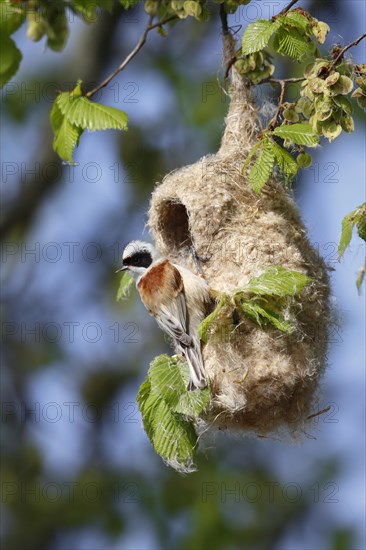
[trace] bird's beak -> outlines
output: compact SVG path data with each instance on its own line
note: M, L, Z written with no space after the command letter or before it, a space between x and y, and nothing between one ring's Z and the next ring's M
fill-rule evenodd
M121 268L115 271L115 273L117 273L128 270L128 267L126 266L122 266Z

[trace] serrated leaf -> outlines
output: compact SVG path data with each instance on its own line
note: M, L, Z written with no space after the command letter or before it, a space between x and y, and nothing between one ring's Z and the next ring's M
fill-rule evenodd
M304 56L313 54L314 50L314 44L309 40L295 28L287 29L281 27L276 34L273 43L274 48L279 54L287 56L300 61Z
M280 23L281 22L261 19L260 19L248 25L244 32L242 39L242 55L247 55L262 50L268 43L273 33L280 27Z
M311 280L308 276L300 272L289 270L281 266L274 266L267 269L259 276L251 279L243 290L257 295L276 296L292 296L298 294Z
M242 169L243 174L248 165L250 161L258 149L263 146L264 143L263 139L256 144L254 146L251 150L246 158L246 159L242 168Z
M166 354L162 354L155 358L152 362L148 373L151 384L151 389L156 393L162 397L173 410L179 400L180 395L187 391L182 374L179 361L177 357L170 357Z
M190 468L190 464L192 460L195 447L196 447L198 438L193 425L190 421L186 421L182 416L171 411L165 401L157 396L157 405L154 411L154 426L153 445L156 451L162 458L168 462L177 463L184 468L186 467Z
M261 317L265 319L272 325L276 328L285 333L290 334L294 331L294 325L278 313L274 312L263 307L258 304L253 304L253 305L257 312Z
M275 142L271 140L271 145L275 156L275 160L278 165L284 174L290 179L291 179L297 174L299 167L298 163L295 160L291 154L282 147Z
M131 290L131 288L134 282L134 278L128 272L124 272L121 278L116 297L116 301L119 301L128 298Z
M211 395L210 391L208 387L201 390L188 391L181 395L180 399L175 407L175 412L190 417L197 417L206 409L210 402Z
M197 441L197 436L192 419L198 416L208 405L210 398L209 388L187 392L186 385L189 378L188 366L177 357L170 357L166 355L159 355L151 364L147 378L142 385L137 396L137 402L140 409L145 430L157 453L165 460L177 469L192 469L192 460Z
M21 53L12 39L3 32L0 37L0 49L1 53L0 58L0 89L17 73L22 57Z
M275 157L273 150L270 144L266 142L261 153L260 153L249 174L248 181L249 185L255 192L259 194L263 187L267 182L272 173Z
M343 219L342 222L341 238L338 247L338 253L340 257L343 255L351 240L352 236L353 229L357 221L357 217L356 214L358 209L355 210L346 215Z
M136 397L136 401L142 416L143 426L151 442L153 437L154 432L153 425L154 411L157 405L155 396L151 396L151 385L150 381L147 376L144 381L140 387L139 391Z
M219 314L221 310L227 302L227 297L224 293L220 297L219 303L212 313L207 316L199 325L197 330L200 338L205 344L208 339L208 331L210 327Z
M59 155L61 159L70 163L73 163L73 152L78 143L78 142L83 130L70 124L59 108L57 103L55 102L51 111L50 118L52 127L54 132L53 149Z
M294 326L291 322L287 320L279 313L270 310L254 301L241 301L240 306L245 316L247 317L260 326L261 329L265 329L269 324L281 331L287 334L291 334L294 330Z
M262 322L261 318L255 306L255 304L250 301L240 301L239 304L241 309L244 314L244 315L257 324L262 329L264 328Z
M273 134L283 139L287 139L292 141L299 145L305 145L309 147L315 147L319 142L319 137L313 132L312 128L309 123L304 122L290 125L283 125L276 128L273 132Z
M123 130L127 129L127 125L128 117L126 113L118 109L92 102L85 97L76 97L66 92L59 95L56 100L62 112L70 123L81 128L91 130L119 129Z
M305 16L300 13L296 11L289 11L285 16L280 18L282 24L287 24L291 26L295 27L303 31L307 31L309 26L309 20Z

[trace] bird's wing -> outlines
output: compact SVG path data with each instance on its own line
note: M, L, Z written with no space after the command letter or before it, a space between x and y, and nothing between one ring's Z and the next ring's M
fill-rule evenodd
M177 268L170 263L167 259L163 259L150 268L146 274L140 280L138 287L141 297L146 306L157 321L160 327L170 336L184 346L191 346L192 340L188 333L187 312L187 308L182 277Z
M188 389L202 388L207 386L198 335L194 334L190 335L186 300L182 275L177 268L166 259L163 259L150 268L138 283L139 292L144 303L156 320L161 329L173 339L185 356L190 368L190 382Z
M168 306L164 305L160 306L154 315L160 327L170 336L179 342L182 346L187 347L192 345L192 338L187 332L187 309L184 294L182 291Z

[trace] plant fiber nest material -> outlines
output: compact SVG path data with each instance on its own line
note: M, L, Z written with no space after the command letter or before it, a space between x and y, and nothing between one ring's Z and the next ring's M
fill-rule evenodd
M203 346L204 365L211 387L213 397L203 419L206 427L240 429L264 436L285 429L294 438L307 427L307 417L313 412L319 381L325 367L327 339L329 285L325 264L310 243L295 203L280 183L272 179L259 195L250 189L242 172L243 164L259 133L257 110L253 102L250 89L233 69L230 93L230 103L220 149L216 154L205 156L195 163L173 171L155 189L152 195L148 222L157 247L163 255L197 273L189 248L193 243L199 256L206 259L202 265L205 277L210 287L220 292L228 292L245 286L251 278L260 275L267 267L280 266L306 274L313 280L299 295L293 297L287 306L287 315L295 324L295 330L288 335L273 327L263 330L248 319L241 319L235 326L230 311L221 316L215 330L210 332L207 344Z

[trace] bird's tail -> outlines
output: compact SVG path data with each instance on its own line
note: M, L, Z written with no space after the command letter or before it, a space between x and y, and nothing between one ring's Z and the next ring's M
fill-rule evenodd
M200 341L193 340L192 344L191 346L182 348L182 350L188 363L190 372L190 380L186 390L191 391L198 389L204 389L207 385L206 375L204 369L202 356L201 352Z

